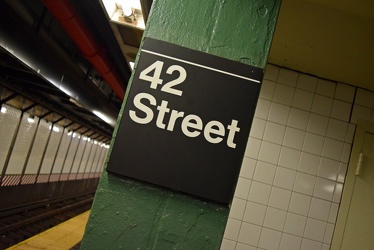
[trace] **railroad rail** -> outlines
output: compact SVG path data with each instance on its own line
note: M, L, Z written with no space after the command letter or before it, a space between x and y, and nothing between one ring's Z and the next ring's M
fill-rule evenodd
M74 197L65 197L62 199L58 199L46 201L6 211L0 211L0 250L14 245L26 239L57 225L90 209L93 201L94 193L87 193Z

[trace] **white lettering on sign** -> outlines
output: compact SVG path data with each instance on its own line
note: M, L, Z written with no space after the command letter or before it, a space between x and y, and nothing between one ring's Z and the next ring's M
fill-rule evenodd
M150 106L155 106L158 112L155 124L158 128L167 130L173 132L178 119L181 120L181 130L185 136L193 138L203 134L204 138L210 143L215 144L222 142L227 134L226 142L228 147L232 148L236 148L236 143L234 142L235 136L240 130L237 120L232 119L231 124L227 125L226 129L224 125L220 122L215 120L210 121L204 125L202 118L194 114L189 114L185 116L185 112L171 109L168 106L169 102L163 99L159 105L155 97L148 93L138 93L133 100L133 104L137 110L130 110L129 113L130 118L135 122L139 124L148 124L154 120L154 113ZM167 68L166 74L173 75L174 71L178 73L175 79L165 83L161 77L163 71L164 63L163 61L158 60L140 72L139 79L150 83L150 89L157 89L160 84L162 86L160 91L179 96L182 96L183 91L174 87L184 82L187 77L187 71L181 66L177 65L173 65ZM227 128L228 133L225 133Z
M139 76L139 79L150 82L150 88L155 89L157 89L157 86L163 84L163 80L159 77L161 77L162 69L164 64L165 63L161 61L157 61L142 71ZM179 76L175 79L169 82L162 86L161 91L180 96L182 96L182 91L177 89L172 88L181 83L186 79L187 75L186 70L182 67L178 65L172 65L167 69L166 73L171 75L175 71L179 72ZM152 72L153 70L153 75L148 75Z
M184 112L182 112L175 110L171 110L168 107L168 101L162 100L160 105L157 106L158 114L155 122L157 127L161 129L166 129L172 132L174 131L175 123L178 118L182 119L181 124L181 129L184 135L192 138L197 137L203 132L204 137L209 143L216 144L222 142L226 134L225 126L220 121L209 121L204 127L203 120L198 115L192 114L185 116ZM158 105L155 97L147 93L138 93L134 98L133 103L137 109L137 111L131 110L129 112L130 118L135 122L141 124L148 124L154 119L154 112L148 105L154 106ZM230 125L227 126L228 134L226 141L228 147L235 149L236 145L234 141L235 137L235 133L239 132L238 121L233 119ZM165 123L165 114L169 114L170 112L169 120Z

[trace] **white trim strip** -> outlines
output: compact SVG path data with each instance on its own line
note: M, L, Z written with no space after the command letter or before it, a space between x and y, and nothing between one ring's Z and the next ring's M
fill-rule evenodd
M143 49L142 48L142 52L144 52L155 55L181 62L189 64L195 66L203 68L214 71L228 75L243 79L257 83L260 83L260 81L255 79L250 78L235 74L225 71L220 70L203 65L195 63L181 59L169 56L155 52Z

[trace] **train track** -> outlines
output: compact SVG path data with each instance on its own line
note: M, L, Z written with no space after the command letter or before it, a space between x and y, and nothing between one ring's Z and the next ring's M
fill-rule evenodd
M84 212L90 209L93 201L94 193L89 193L76 197L65 197L64 199L45 201L38 204L34 204L11 210L12 211L4 211L0 212L0 249L5 249L44 231Z

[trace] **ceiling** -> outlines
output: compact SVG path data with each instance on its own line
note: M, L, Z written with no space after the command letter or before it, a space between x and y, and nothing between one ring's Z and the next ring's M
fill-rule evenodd
M0 2L0 85L5 90L0 91L0 103L7 101L12 94L20 95L58 114L84 126L109 139L123 100L111 86L111 79L106 77L95 66L89 57L83 55L81 48L74 42L75 30L71 35L62 28L62 23L43 2L54 2L47 0L5 0ZM269 57L269 62L277 65L324 78L357 86L374 91L374 83L371 71L374 66L374 1L370 0L353 1L349 0L283 0ZM61 0L72 6L82 22L89 38L99 45L100 51L110 63L110 69L115 70L117 88L125 89L131 73L129 62L134 60L143 34L143 30L114 20L110 21L107 13L101 0ZM153 0L141 0L144 20L147 18ZM109 121L102 117L98 113L105 116Z
M374 0L360 0L356 1L346 0L283 0L269 57L269 62L284 67L332 80L357 86L374 91L373 71L374 67Z

